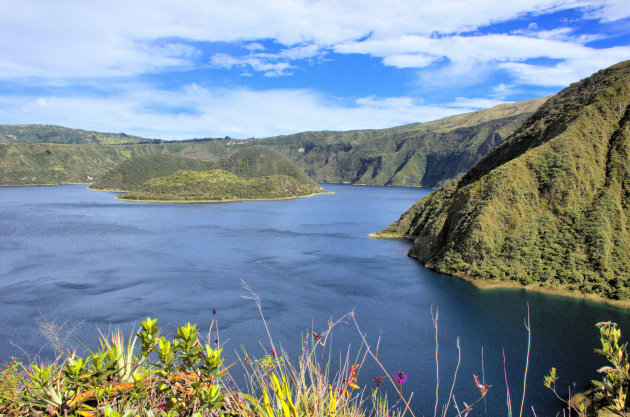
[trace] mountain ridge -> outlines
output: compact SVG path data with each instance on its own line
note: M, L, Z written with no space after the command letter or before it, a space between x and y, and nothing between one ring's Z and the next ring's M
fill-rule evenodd
M519 126L531 112L548 98L541 98L522 102L501 104L492 108L427 122L376 130L359 130L344 132L305 132L282 137L242 140L195 140L174 142L142 139L138 143L124 144L85 143L77 144L16 142L0 143L0 184L18 185L87 182L99 179L120 163L135 156L161 153L204 160L218 160L229 156L244 147L260 144L277 150L297 163L313 180L320 182L410 186L436 186L445 180L461 174Z
M458 179L452 180L410 208L399 220L374 236L381 237L404 236L415 240L409 254L439 272L483 280L516 282L575 290L610 298L630 300L630 290L626 285L630 279L630 235L627 228L630 215L629 145L630 137L630 60L601 71L565 89L546 103L513 135L488 153L478 164Z

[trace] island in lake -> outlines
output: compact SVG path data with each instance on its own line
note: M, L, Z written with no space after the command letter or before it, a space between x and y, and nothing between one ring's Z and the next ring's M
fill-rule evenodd
M129 159L92 184L91 189L107 191L119 191L124 193L116 198L123 200L165 202L216 202L242 200L283 199L309 196L326 192L313 181L293 162L276 151L261 145L244 148L228 158L218 161L205 161L169 155L149 155Z

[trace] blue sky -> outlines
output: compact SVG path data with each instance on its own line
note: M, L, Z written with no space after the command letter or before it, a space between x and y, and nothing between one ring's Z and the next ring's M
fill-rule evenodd
M169 139L201 137L264 137L310 130L343 130L388 127L431 120L506 103L550 95L600 69L630 58L630 8L626 0L456 0L429 1L311 0L83 1L8 0L0 3L0 124L40 123Z

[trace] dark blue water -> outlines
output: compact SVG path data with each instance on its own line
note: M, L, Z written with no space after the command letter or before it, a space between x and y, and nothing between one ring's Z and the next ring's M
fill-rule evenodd
M502 353L505 348L512 403L519 408L528 336L523 325L529 303L531 313L532 343L525 415L531 415L532 404L539 416L557 414L561 406L542 385L542 377L552 365L558 368L562 393L569 386L582 389L603 363L591 350L599 342L596 321L617 320L625 331L630 331L629 312L584 301L513 290L480 291L465 282L424 269L417 261L406 257L409 241L369 239L368 234L386 226L430 189L325 185L336 194L291 200L239 202L216 204L152 204L115 201L112 193L88 191L84 185L30 187L1 187L0 195L0 360L15 356L51 355L37 326L44 318L68 329L78 325L69 342L81 341L94 349L97 328L119 327L126 329L149 314L171 329L190 320L206 330L210 324L212 308L217 309L221 340L230 359L244 346L252 356L261 356L269 349L266 334L254 302L243 298L242 280L246 281L262 300L264 313L276 343L295 356L300 349L300 339L307 329L326 330L329 318L336 319L354 309L358 321L371 344L381 337L379 358L392 374L400 369L409 375L403 391L415 393L413 403L417 415L433 415L435 376L435 350L431 306L439 311L441 398L446 398L457 360L456 337L461 338L462 360L455 391L456 401L470 403L478 397L471 374L482 374L481 353L483 347L486 382L493 385L487 399L488 415L507 415ZM349 343L355 354L360 343L355 328L345 324L334 333L333 350L345 352ZM358 381L371 388L371 377L383 374L370 362L362 368ZM484 416L483 402L474 412Z

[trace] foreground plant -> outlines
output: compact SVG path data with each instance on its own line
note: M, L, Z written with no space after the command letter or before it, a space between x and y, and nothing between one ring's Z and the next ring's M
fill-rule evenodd
M556 368L551 368L549 374L544 377L544 385L553 391L560 400L566 403L569 409L573 409L581 416L585 416L589 413L597 414L598 410L607 410L619 415L625 415L627 398L630 387L630 364L627 351L627 343L620 344L621 332L616 323L608 321L595 324L600 330L600 341L602 346L594 351L608 360L611 365L602 367L597 371L603 375L602 381L591 380L594 389L586 393L586 401L576 401L572 399L570 390L568 400L559 396L556 390L556 383L559 379Z
M224 359L221 355L221 350L200 343L196 326L189 323L177 328L177 332L170 341L160 334L156 319L148 318L141 324L141 330L136 335L130 334L126 343L121 333L117 331L107 336L100 334L100 349L82 357L73 351L51 364L35 364L23 366L15 361L2 371L3 376L0 414L27 415L34 413L47 413L52 416L80 415L86 417L101 415L113 417L143 414L149 417L158 416L194 415L200 410L206 410L206 414L222 407L224 398L219 380L225 374L221 369ZM134 353L137 337L141 342L141 354Z

